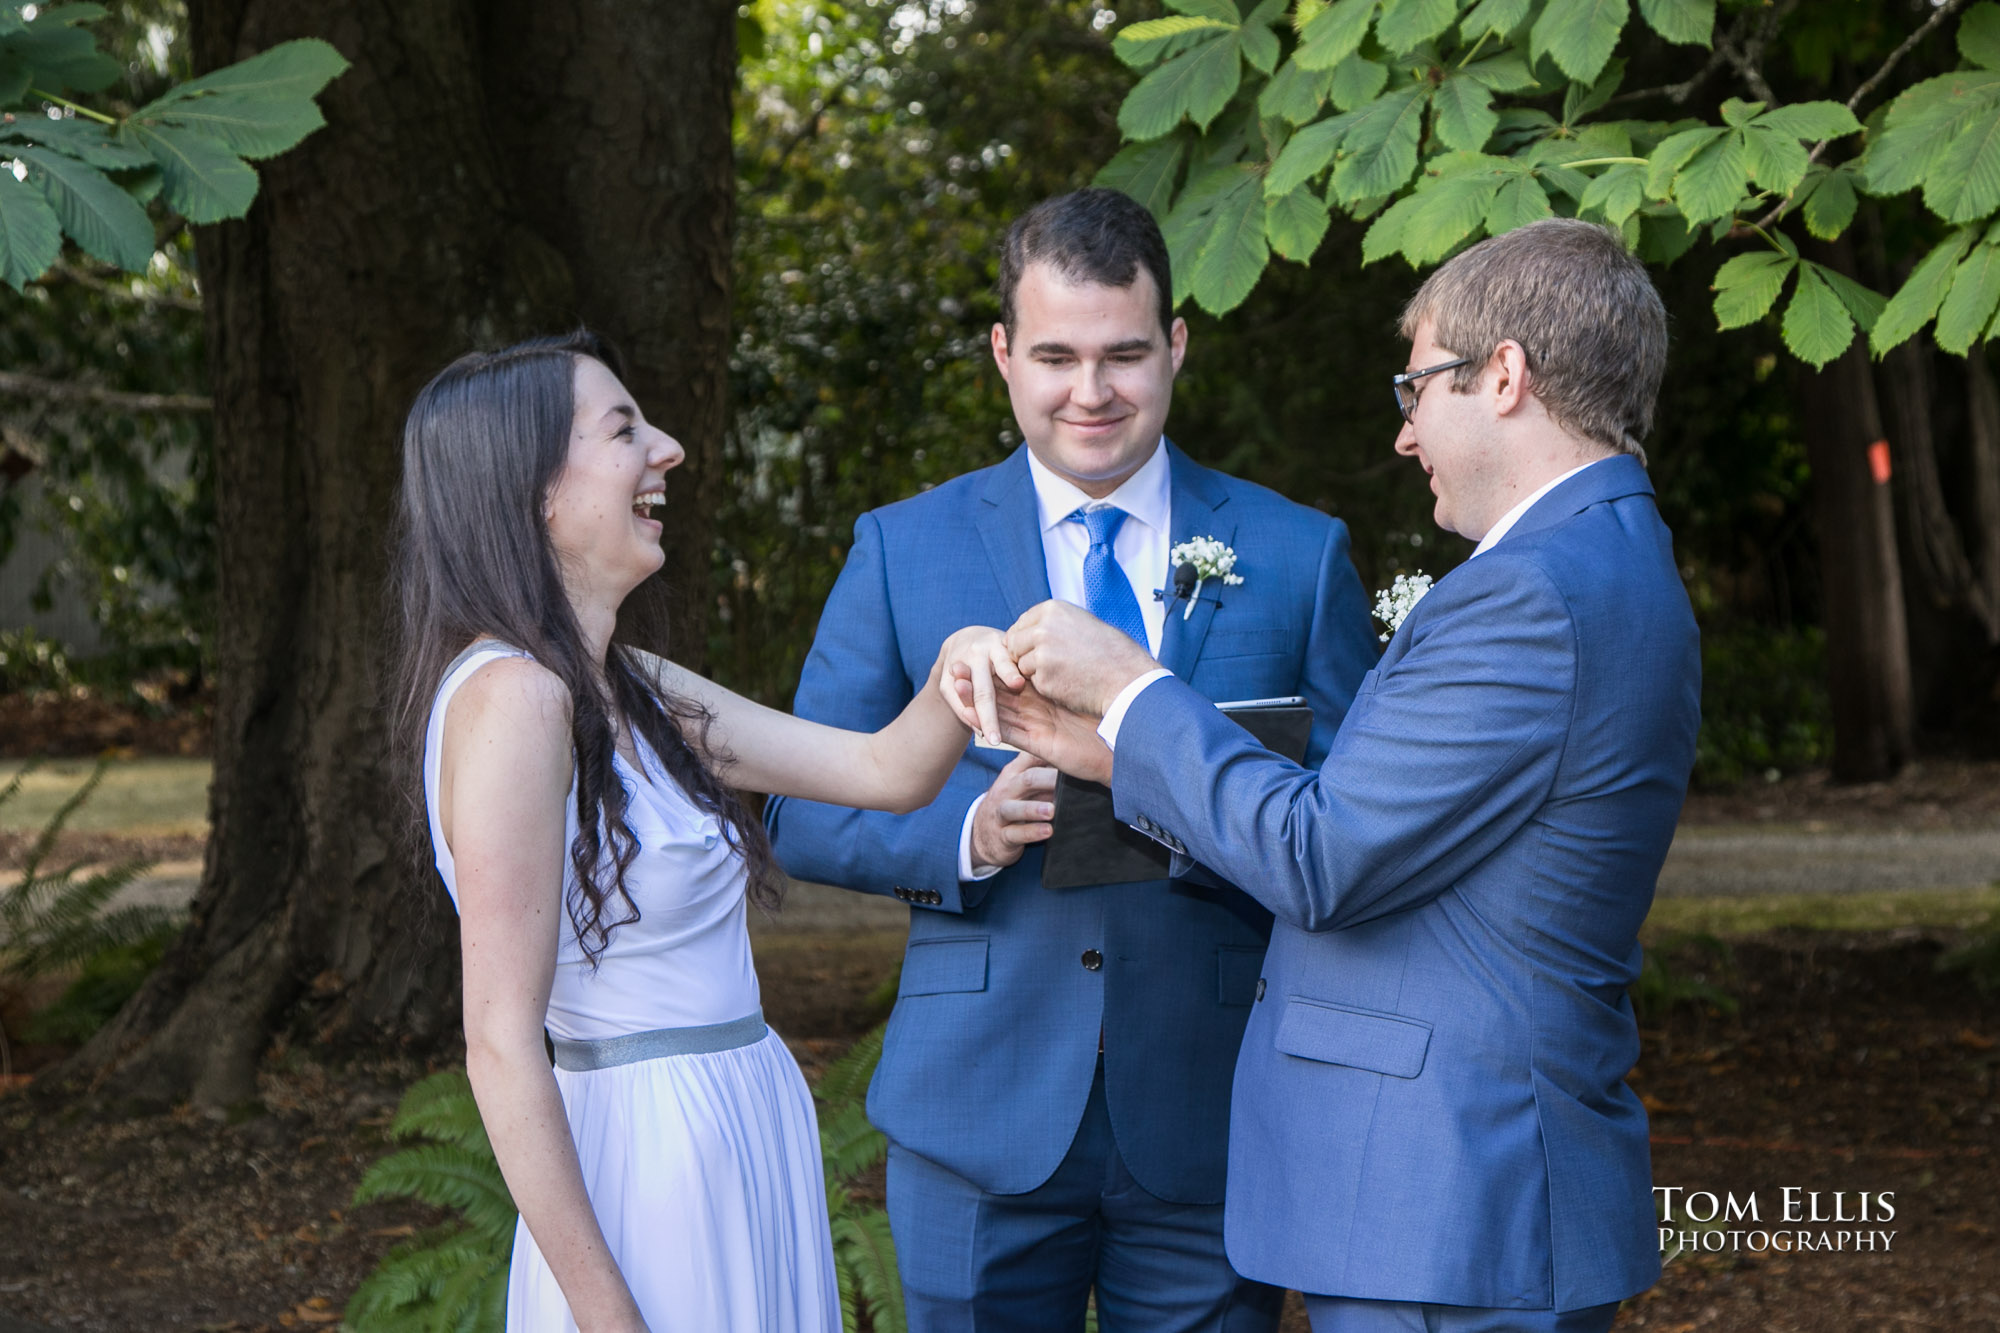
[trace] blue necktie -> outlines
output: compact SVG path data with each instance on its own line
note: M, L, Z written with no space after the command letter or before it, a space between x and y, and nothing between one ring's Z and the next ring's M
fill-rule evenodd
M1139 604L1128 577L1116 560L1113 548L1117 534L1128 514L1115 506L1093 509L1080 509L1068 515L1068 521L1083 523L1088 535L1089 547L1083 564L1084 586L1088 611L1104 622L1124 632L1150 653L1145 625Z

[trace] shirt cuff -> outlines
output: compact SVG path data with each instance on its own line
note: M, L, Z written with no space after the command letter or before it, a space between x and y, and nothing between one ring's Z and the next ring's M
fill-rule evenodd
M970 804L962 825L958 862L958 876L961 882L974 882L986 879L998 874L1003 867L991 866L974 869L971 858L972 834L974 822L986 794L983 793Z
M1107 746L1115 752L1118 733L1127 712L1140 693L1157 680L1173 675L1170 670L1162 667L1150 671L1131 682L1116 696L1100 721L1096 730Z

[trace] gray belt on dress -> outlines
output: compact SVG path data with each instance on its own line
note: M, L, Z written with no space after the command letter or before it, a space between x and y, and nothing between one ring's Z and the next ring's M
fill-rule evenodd
M716 1024L645 1031L596 1040L569 1040L552 1038L555 1067L570 1072L591 1071L668 1056L715 1053L744 1047L762 1040L768 1030L760 1007L745 1017Z

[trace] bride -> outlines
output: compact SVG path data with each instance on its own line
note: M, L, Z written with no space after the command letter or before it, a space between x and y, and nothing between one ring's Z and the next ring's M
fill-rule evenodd
M644 419L598 338L581 333L459 358L420 392L406 421L397 580L402 609L398 720L411 790L421 789L437 868L460 914L467 1070L500 1166L521 1211L508 1286L508 1330L698 1330L702 1333L838 1330L840 1323L812 1099L786 1047L763 1023L745 923L745 900L775 907L781 879L760 824L732 794L739 788L901 811L933 799L967 740L946 692L975 693L985 729L996 734L991 677L1021 682L995 630L965 629L946 643L926 689L883 731L866 735L816 725L764 708L632 646L625 632L656 616L664 475L684 458L680 444Z

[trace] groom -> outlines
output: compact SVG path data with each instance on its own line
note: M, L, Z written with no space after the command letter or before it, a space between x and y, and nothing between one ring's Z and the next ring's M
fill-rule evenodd
M1254 996L1271 917L1241 892L1166 880L1049 890L1040 881L1055 773L1027 757L971 747L936 803L904 817L774 798L766 807L775 850L790 873L911 904L909 948L867 1109L889 1138L888 1205L912 1330L1080 1329L1090 1294L1105 1333L1271 1329L1281 1293L1235 1275L1222 1252L1230 1072ZM992 348L1026 445L1003 462L861 517L795 697L798 716L866 729L889 721L924 683L942 639L965 623L1006 624L1052 595L1091 608L1131 652L1168 663L1203 700L1304 695L1316 715L1308 756L1318 762L1376 650L1343 523L1196 464L1162 436L1187 330L1171 311L1168 253L1152 215L1125 195L1093 188L1044 202L1017 220L1005 237ZM1171 547L1201 536L1235 547L1241 584L1169 600Z
M1637 937L1682 804L1698 727L1698 636L1640 454L1665 360L1665 312L1643 269L1614 233L1578 220L1548 220L1484 241L1428 279L1403 316L1411 360L1393 384L1405 419L1395 449L1421 463L1436 499L1435 521L1479 545L1408 614L1315 772L1266 752L1183 681L1073 609L1045 603L1018 622L1008 642L1036 689L1006 708L1009 737L1073 771L1110 782L1119 816L1251 893L1278 919L1235 1075L1226 1223L1228 1255L1245 1275L1305 1291L1315 1330L1603 1331L1621 1301L1657 1279L1646 1114L1623 1080L1640 1049L1627 989L1639 970Z

